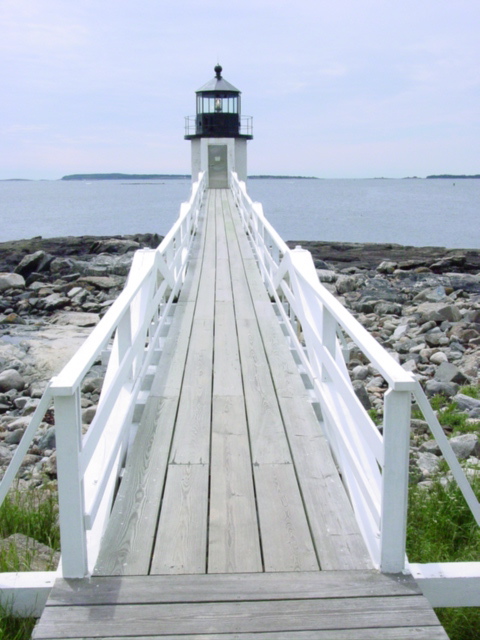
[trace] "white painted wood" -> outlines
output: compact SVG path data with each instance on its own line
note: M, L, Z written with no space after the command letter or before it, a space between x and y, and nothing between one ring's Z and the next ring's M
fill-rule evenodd
M33 572L0 573L0 605L10 614L19 617L40 617L57 575L56 571L46 572L35 571Z
M21 441L16 448L15 453L0 483L0 505L2 504L12 484L26 454L34 436L47 410L52 403L53 397L49 383L35 411L31 417L28 427L25 431Z
M385 463L383 468L381 542L381 570L385 573L399 573L405 569L405 552L408 497L410 430L411 396L410 392L401 392L390 389L384 396L384 427Z
M74 396L55 396L56 445L60 531L61 537L62 569L64 577L73 578L81 578L87 575L88 571L86 540L86 531L84 519L84 487L79 464L79 453L81 445L81 430L80 395L78 389Z
M428 563L424 564L410 563L409 570L425 596L433 607L480 607L480 562L454 562L452 563Z

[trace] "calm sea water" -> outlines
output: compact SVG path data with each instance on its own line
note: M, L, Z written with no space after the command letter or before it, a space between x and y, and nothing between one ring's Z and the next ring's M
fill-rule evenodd
M454 248L480 248L480 180L425 180L415 179L395 180L387 179L365 180L287 180L255 179L248 182L249 196L263 204L265 214L285 240L314 240L356 242L389 242L419 246L427 245ZM35 236L51 237L69 235L109 235L156 232L164 236L178 215L180 202L188 200L190 192L190 180L166 180L162 181L0 181L0 241L27 238Z

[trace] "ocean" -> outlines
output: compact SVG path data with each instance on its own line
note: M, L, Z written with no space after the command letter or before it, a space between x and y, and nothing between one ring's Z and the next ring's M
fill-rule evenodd
M345 242L377 242L419 246L441 246L449 248L480 248L480 179L369 179L361 180L339 179L249 179L247 187L252 199L262 203L266 216L285 240L311 240ZM47 237L91 235L118 235L153 232L165 235L178 216L180 203L190 197L190 180L175 180L55 181L0 181L0 242L37 236Z

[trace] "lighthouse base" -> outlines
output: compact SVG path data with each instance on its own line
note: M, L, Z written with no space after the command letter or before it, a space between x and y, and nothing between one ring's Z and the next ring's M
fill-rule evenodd
M229 188L230 173L233 171L237 173L239 180L246 181L247 177L247 140L240 138L197 138L191 140L191 153L192 181L196 180L199 172L203 171L207 172L207 188Z

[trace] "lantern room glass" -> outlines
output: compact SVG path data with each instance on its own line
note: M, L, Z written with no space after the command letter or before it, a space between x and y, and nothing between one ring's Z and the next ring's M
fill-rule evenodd
M197 95L197 114L222 113L233 113L231 114L239 113L239 96Z

